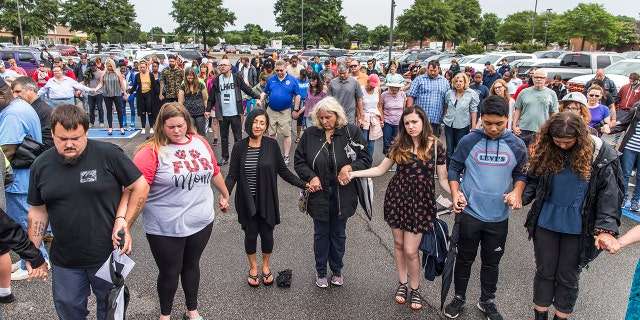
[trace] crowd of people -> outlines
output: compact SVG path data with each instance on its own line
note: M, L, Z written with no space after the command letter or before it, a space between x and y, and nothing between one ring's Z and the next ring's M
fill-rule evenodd
M274 248L274 229L280 222L277 176L306 191L307 211L313 222L313 251L315 259L315 284L321 288L345 284L346 223L358 206L358 180L394 172L384 197L384 219L392 231L398 286L393 295L395 302L421 310L419 245L423 235L433 231L436 217L436 182L451 198L460 229L453 280L455 295L442 311L447 318L457 318L466 304L472 265L480 247L480 298L476 305L490 319L503 319L495 303L500 262L504 253L510 212L531 204L525 225L535 251L536 272L533 281L535 319L548 319L551 305L555 319L566 319L573 312L579 289L580 272L602 249L614 253L640 239L638 227L618 239L621 208L627 206L628 186L633 170L640 166L639 74L631 73L628 84L617 90L601 69L583 92L568 92L560 77L532 68L523 82L505 60L499 69L488 65L483 73L453 63L451 72L443 73L437 60L428 61L426 68L414 62L404 78L393 61L383 75L370 60L365 68L356 60L334 61L260 58L241 57L235 66L226 56L216 63L208 60L183 70L175 57L137 61L130 70L125 62L112 59L62 63L62 59L53 60L52 72L44 64L31 78L18 74L8 83L0 78L0 145L13 173L13 183L5 183L6 206L0 214L2 221L5 211L22 229L9 241L0 236L0 269L10 266L9 247L26 260L15 265L13 274L0 272L0 303L13 301L8 279L46 278L48 267L52 267L54 305L63 319L85 318L89 287L97 295L97 319L104 319L106 284L94 274L122 239L124 253L131 252L131 227L139 215L158 270L159 319L169 319L178 285L182 283L186 304L184 319L202 319L198 311L199 261L213 230L216 204L223 213L230 209L230 193L235 189L235 206L249 266L246 283L252 287L272 285L275 280L269 265ZM149 123L148 139L137 148L132 161L115 145L88 139L88 129L95 125L97 108L99 126L104 126L103 102L106 106L108 135L113 133L113 106L122 135L138 115L142 134ZM26 165L17 162L27 136L47 147ZM624 132L617 150L599 137ZM630 211L640 211L640 188L635 188L629 202ZM381 138L383 159L378 165L373 164L376 140ZM80 249L76 232L88 224L96 226L95 232L82 234ZM56 235L49 254L43 247L44 237ZM223 177L219 167L229 164L228 176ZM132 114L128 122L124 111L128 103ZM212 147L219 144L222 152L216 157ZM258 237L261 245L261 265L257 253ZM221 194L215 202L212 186ZM630 301L629 312L637 312Z

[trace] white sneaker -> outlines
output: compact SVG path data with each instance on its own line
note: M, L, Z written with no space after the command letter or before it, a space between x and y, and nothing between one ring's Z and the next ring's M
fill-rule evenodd
M153 128L150 128L149 132L150 134L154 134L154 132Z
M20 270L21 264L21 260L18 261L12 264L11 272L13 273L14 272L18 270L19 268Z
M28 271L26 270L19 269L17 270L11 274L11 280L14 281L24 280L28 279Z
M143 127L141 130L141 134L144 134L142 135L146 134L146 131Z

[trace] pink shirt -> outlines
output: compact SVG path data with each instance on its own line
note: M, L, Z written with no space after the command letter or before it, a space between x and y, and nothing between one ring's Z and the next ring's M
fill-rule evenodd
M396 95L393 95L388 91L382 93L383 108L384 118L384 122L393 125L398 125L404 109L404 104L407 98L404 91L400 90Z

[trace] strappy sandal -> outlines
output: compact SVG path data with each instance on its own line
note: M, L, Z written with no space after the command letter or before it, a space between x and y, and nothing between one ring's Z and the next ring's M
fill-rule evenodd
M266 274L263 274L262 279L262 281L265 286L269 286L273 284L274 282L273 276L271 272L270 272ZM268 282L267 279L269 279L271 277L272 280Z
M259 287L259 283L260 284L258 275L253 276L253 275L250 274L249 273L247 282L249 286L254 287ZM248 280L250 280L256 283L253 283Z
M297 139L296 137L295 143L299 143L301 138L299 136Z
M422 300L423 300L419 292L419 288L415 289L411 288L410 296L411 308L411 309L416 310L421 310L422 308Z
M400 282L400 283L395 293L395 301L400 304L404 304L406 301L408 289L407 284L407 282L403 283Z

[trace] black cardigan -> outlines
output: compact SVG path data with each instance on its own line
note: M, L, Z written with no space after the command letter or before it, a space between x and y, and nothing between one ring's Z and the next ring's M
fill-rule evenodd
M250 96L255 99L260 99L260 94L255 93L244 81L238 74L232 74L234 86L236 102L237 111L238 115L242 115L244 113L242 103L242 92ZM213 81L212 87L209 92L208 101L208 105L206 109L209 113L215 104L216 107L215 117L219 120L223 120L223 113L221 107L222 104L220 88L220 79L223 75L218 75Z
M235 198L235 205L238 216L238 221L244 229L251 217L259 213L272 228L280 223L279 204L277 184L277 174L287 182L300 188L305 188L306 182L300 179L288 169L285 163L278 144L275 139L263 136L261 140L260 153L257 166L256 198L254 199L249 187L244 164L246 159L249 138L245 138L235 143L232 150L229 172L225 180L226 186L230 193L237 182L238 187Z

